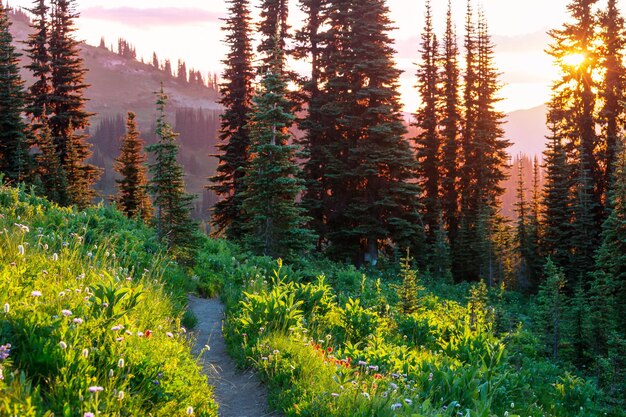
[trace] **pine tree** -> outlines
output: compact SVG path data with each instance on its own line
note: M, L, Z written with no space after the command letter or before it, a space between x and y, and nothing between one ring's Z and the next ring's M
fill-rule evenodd
M141 218L147 222L152 216L152 205L147 193L147 180L145 164L147 158L143 150L143 141L140 137L140 132L137 130L135 113L129 112L127 116L127 129L125 134L122 139L120 153L117 159L114 167L116 172L120 174L122 178L116 180L118 190L115 200L118 204L118 208L130 218Z
M537 309L536 311L538 328L545 340L545 344L554 359L558 359L559 350L561 343L563 320L563 312L566 307L566 299L563 290L566 283L565 276L562 270L549 258L546 263L544 275L546 279L540 286L537 298Z
M34 7L28 10L34 17L31 26L33 33L30 34L26 43L27 47L26 52L31 62L25 67L30 70L36 81L29 88L29 99L27 109L27 114L31 117L35 129L40 122L47 124L47 120L43 121L42 119L47 117L48 111L51 110L48 100L51 92L51 58L48 46L49 32L48 14L49 8L46 4L45 0L34 0Z
M224 29L227 33L226 40L231 49L224 63L223 83L220 88L221 97L220 104L225 108L221 118L219 153L219 163L216 175L209 180L213 183L209 187L222 199L213 207L213 221L217 229L218 234L224 232L230 239L239 239L242 235L240 218L244 177L249 158L250 136L247 126L249 113L251 109L253 92L252 83L254 76L252 64L252 49L250 37L250 14L247 0L232 0L229 4L229 14Z
M459 225L458 219L459 215L459 194L458 190L459 170L459 131L461 119L459 104L459 82L460 72L458 62L458 49L455 31L453 25L451 0L449 0L446 23L446 30L444 38L443 71L441 76L442 114L440 123L442 128L441 134L442 138L441 176L442 192L442 204L444 220L449 238L451 247L455 248L457 233Z
M260 22L258 26L258 31L261 36L261 40L257 50L261 59L261 63L258 69L258 73L263 75L272 70L271 68L274 63L274 52L277 50L284 51L286 48L286 43L289 29L288 20L289 9L288 4L288 0L262 0L260 6ZM282 72L285 67L281 67Z
M195 236L197 225L191 218L194 196L185 193L184 172L182 166L177 162L178 148L179 146L176 141L177 134L173 132L171 125L167 122L165 110L168 98L162 87L157 94L157 107L158 115L156 127L157 142L146 149L154 155L154 162L149 165L149 170L152 175L148 189L153 194L156 213L155 222L159 239L164 242L176 257L183 262L192 262L197 248L197 240Z
M400 309L401 313L406 315L414 313L419 308L419 301L418 297L419 293L425 289L419 284L417 273L412 264L413 259L410 255L410 249L407 249L405 257L401 259L401 270L402 284L398 289L398 295L400 299Z
M305 60L310 60L311 69L309 78L300 79L302 101L306 104L306 115L298 120L298 126L305 134L298 142L302 150L300 155L305 161L303 165L303 177L305 181L305 189L302 199L302 205L311 219L310 226L318 235L317 249L321 250L326 237L327 231L324 218L328 203L328 180L325 174L326 149L329 123L325 120L324 107L330 100L323 88L323 83L328 80L328 75L325 71L327 63L325 59L326 35L322 28L327 18L323 13L327 0L300 0L300 7L306 18L302 29L295 34L296 46L293 54L296 59Z
M64 205L74 204L83 209L93 200L95 193L93 186L100 176L100 170L94 166L84 162L91 156L90 145L86 141L87 136L84 132L88 127L91 114L85 111L85 103L84 90L89 86L84 83L85 68L80 54L79 43L72 35L75 30L74 21L79 15L75 12L74 0L53 0L52 5L52 27L49 39L49 48L51 59L51 92L46 99L51 113L49 124L52 135L67 182L67 189L59 202Z
M67 187L66 174L62 167L52 136L52 134L47 123L47 118L42 118L42 123L36 133L37 137L36 142L40 151L35 155L39 173L39 179L44 196L51 201L60 201Z
M612 181L613 168L615 163L620 132L624 129L625 112L622 104L626 99L626 69L624 62L626 47L626 32L625 21L618 8L616 0L608 0L606 9L600 16L601 31L600 39L603 46L600 52L601 65L604 70L604 78L600 90L600 97L604 103L600 113L600 123L602 127L603 138L605 142L601 148L604 150L601 160L604 164L604 176L600 188L600 192L606 194L602 196L604 201L608 199L608 194Z
M546 182L544 187L543 214L543 249L552 259L553 263L559 267L564 267L569 264L571 256L570 246L572 235L572 228L571 224L573 215L571 192L572 185L571 170L568 164L566 151L561 138L554 133L545 152L546 176Z
M592 312L593 333L591 338L594 342L596 353L606 355L609 349L609 339L613 333L618 333L626 340L626 320L622 312L626 310L626 148L621 140L617 146L617 155L613 170L613 185L610 191L610 197L608 205L610 213L603 226L602 233L602 243L597 253L596 260L596 271L591 283L590 301L594 308Z
M532 197L529 212L529 218L527 226L528 233L527 244L527 259L530 282L530 291L536 291L541 280L542 273L541 239L542 233L540 220L541 206L540 166L536 155L533 161L533 176Z
M281 51L275 49L275 57L269 71L263 77L260 90L255 97L248 127L251 134L251 159L245 179L246 189L244 195L243 208L246 224L244 228L246 235L244 241L250 249L259 254L280 258L293 259L311 249L315 236L311 231L305 228L306 218L303 209L297 205L296 200L303 188L299 170L295 160L296 147L289 143L292 138L288 130L295 117L290 111L290 101L286 98L287 88L285 78L282 72L284 58Z
M421 36L420 52L421 58L417 73L417 85L421 100L421 105L416 114L414 126L418 128L420 132L415 140L417 145L417 156L419 163L418 177L423 191L424 221L427 243L433 245L438 227L438 218L440 211L440 161L441 141L439 131L438 108L439 102L438 45L436 36L433 31L431 7L430 1L426 1L425 26Z
M517 221L517 244L519 253L521 257L520 272L521 279L525 281L529 279L529 238L528 215L525 197L526 191L523 179L523 160L521 156L518 159L518 180L516 194L517 200L515 206L515 210L518 218Z
M0 173L4 174L5 181L19 183L26 181L31 175L32 166L25 123L22 119L22 115L25 109L25 99L24 82L21 78L19 71L19 55L12 44L13 38L10 32L10 23L7 11L0 0Z
M332 77L328 82L328 94L333 94L333 102L326 105L330 114L336 114L333 137L326 149L330 156L325 169L331 183L328 219L330 250L339 259L350 259L359 264L366 261L376 264L379 251L391 244L415 248L416 253L422 253L422 231L418 198L421 189L412 180L416 178L417 164L405 135L397 86L400 73L393 65L393 51L388 33L391 25L385 0L376 0L368 2L340 0L329 6L332 25L334 20L341 26L333 27L331 42L342 49L329 68ZM349 24L358 20L358 26ZM344 94L347 89L351 94Z

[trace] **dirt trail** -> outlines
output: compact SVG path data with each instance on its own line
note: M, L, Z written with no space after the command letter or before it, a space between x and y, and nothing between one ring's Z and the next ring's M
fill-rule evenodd
M224 307L218 299L203 299L189 295L189 306L199 320L194 332L197 341L193 351L197 355L206 345L210 345L210 350L203 353L202 358L204 366L204 371L209 377L209 383L215 387L214 392L215 398L219 405L219 417L258 417L279 416L278 412L269 412L267 406L267 396L264 388L258 381L252 372L242 372L237 369L235 364L228 354L222 334L222 323L224 316Z

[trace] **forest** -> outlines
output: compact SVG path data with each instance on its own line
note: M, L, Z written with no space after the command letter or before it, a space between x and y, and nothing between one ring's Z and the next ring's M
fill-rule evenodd
M502 84L485 9L468 0L464 16L455 16L451 0L444 15L435 15L430 0L426 0L420 39L415 46L415 92L420 101L406 127L387 0L228 0L228 15L222 19L223 41L228 50L220 76L205 77L180 59L177 73L154 53L150 64L166 77L219 91L220 112L171 107L164 82L154 96L154 120L149 131L141 132L133 108L123 116L102 118L97 129L90 128L85 66L76 32L78 0L34 0L29 10L14 12L0 0L0 228L0 416L218 416L230 416L219 381L203 368L212 347L198 338L205 320L191 307L191 294L218 301L224 310L221 332L229 357L241 370L254 371L267 402L255 415L371 417L626 416L626 187L626 59L626 25L617 0L569 0L562 26L551 29L545 50L557 69L546 110L546 150L542 157L510 156L500 108ZM15 12L28 15L30 29L24 57L17 50L10 30ZM218 124L214 171L193 157L207 149ZM206 176L202 201L189 192L189 174ZM513 217L503 211L503 194L511 183L516 189ZM136 47L120 37L116 54L137 61ZM296 6L304 19L294 27L290 15ZM115 196L98 204L98 188ZM198 222L205 212L211 215L210 225ZM295 71L293 62L306 65L307 72ZM32 83L21 76L23 68L31 73ZM189 151L181 153L181 136Z

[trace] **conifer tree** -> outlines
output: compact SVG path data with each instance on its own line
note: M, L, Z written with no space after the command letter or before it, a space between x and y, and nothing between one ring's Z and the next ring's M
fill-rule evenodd
M527 206L525 198L526 191L523 179L523 160L521 156L518 159L518 180L516 192L517 200L515 206L515 210L518 218L517 221L517 243L519 252L521 256L520 273L521 277L525 280L528 279L529 271L529 261L528 257L529 247L528 218Z
M398 295L400 299L400 309L403 314L407 315L416 312L419 306L418 303L418 296L419 292L425 290L419 283L417 272L413 267L412 263L413 259L410 255L410 249L407 249L405 257L401 259L401 270L402 284L398 289Z
M100 170L94 166L85 162L91 155L90 146L87 142L85 131L88 127L91 114L85 111L85 102L84 91L88 86L84 82L85 69L80 55L79 42L73 37L74 21L78 16L75 10L74 0L52 0L52 22L49 40L49 49L51 60L51 91L47 99L51 116L49 122L50 129L67 182L67 188L59 203L66 205L76 204L81 209L91 203L95 194L93 186L100 176Z
M548 257L545 268L545 281L540 285L537 300L537 309L536 311L538 327L545 340L545 344L554 359L558 359L559 350L561 342L563 323L563 312L566 307L566 299L563 290L566 282L564 272Z
M384 0L376 0L367 2L340 0L329 6L333 28L331 42L340 48L339 57L330 69L332 77L328 82L328 93L333 95L333 103L326 105L330 114L335 114L334 136L326 151L331 155L326 166L326 174L333 184L328 192L332 195L328 217L330 249L335 256L341 259L351 259L359 264L364 261L377 262L379 249L387 247L388 242L404 247L413 247L421 254L422 231L418 199L420 188L411 180L416 178L417 163L406 140L397 88L400 73L394 66L389 32L391 23L388 16L388 9ZM350 25L357 20L359 25ZM344 94L347 88L351 95ZM335 28L333 18L338 24Z
M118 190L115 200L118 204L118 208L130 218L141 218L147 222L152 216L152 205L147 192L147 182L146 169L144 165L147 159L143 149L143 141L140 137L140 132L137 130L135 113L129 112L127 116L127 128L126 133L122 138L120 153L117 159L114 167L116 172L120 174L122 178L116 180Z
M425 25L421 37L420 51L421 59L417 73L417 85L421 100L421 105L416 114L414 126L418 128L420 132L415 140L417 145L417 156L419 163L418 177L424 193L423 197L424 221L427 243L433 245L438 227L440 208L440 165L441 139L439 131L438 109L439 105L438 42L432 26L432 17L430 0L426 2Z
M566 151L561 138L554 132L545 152L546 180L544 188L543 213L543 249L551 258L553 263L560 267L568 266L571 257L570 248L572 234L571 224L573 215L571 191L572 185L571 170L568 164Z
M590 294L590 302L594 307L592 311L592 338L596 353L603 355L608 354L610 338L615 333L620 334L622 339L626 339L626 320L623 313L626 309L626 148L621 140L617 146L617 155L613 170L613 184L608 205L610 213L603 226L602 233L602 243L597 253L596 262L597 269L592 280Z
M327 67L325 58L326 34L322 29L323 24L328 18L323 13L327 0L300 0L300 8L306 16L304 26L295 34L296 46L294 50L294 58L302 60L310 60L310 77L300 79L302 101L306 104L306 114L298 120L298 126L305 134L298 142L301 146L301 156L305 161L303 165L303 177L305 181L305 188L302 200L302 205L311 219L310 226L318 236L317 249L321 250L327 231L325 226L324 215L328 205L327 185L328 180L325 174L326 147L328 136L329 121L325 121L324 106L330 100L323 88L323 84L328 78L328 74L324 71Z
M274 63L274 51L278 50L285 51L289 28L288 22L289 9L288 4L288 0L262 0L260 6L260 22L258 26L258 31L261 36L261 40L257 50L260 53L261 63L258 69L260 74L263 75L272 70ZM283 65L281 71L285 70Z
M31 24L31 28L33 31L29 36L26 42L26 52L31 62L25 67L30 70L35 80L33 84L29 87L27 114L31 117L35 129L40 122L47 124L47 120L41 121L44 117L47 119L47 110L51 110L50 106L48 102L51 91L51 58L48 46L49 34L49 18L48 14L49 8L46 4L46 0L34 0L33 7L29 11L34 17Z
M36 135L37 135L36 142L40 152L35 155L38 170L40 175L38 180L41 185L43 195L51 201L61 201L62 196L65 194L67 186L66 178L66 174L62 167L52 136L52 134L47 123L47 118L42 118L40 126L37 130ZM43 113L45 115L45 107Z
M602 196L604 202L609 198L608 193L611 186L613 168L616 162L617 148L620 134L624 128L625 113L623 103L626 99L626 69L624 62L626 47L626 30L624 18L617 7L617 0L608 0L606 9L600 15L600 21L601 31L599 36L603 46L600 51L601 66L604 70L604 77L600 89L600 97L603 103L599 116L604 142L602 148L604 152L601 159L604 165L604 177L600 185L600 192L606 194Z
M594 214L598 212L596 205L598 204L594 198L594 186L588 171L583 167L584 163L584 150L581 150L582 156L579 163L578 176L575 190L576 196L573 211L574 220L572 226L572 253L571 262L566 269L573 285L574 283L577 288L579 283L586 281L594 266L594 257L595 251L599 245L599 234L595 227L595 221ZM569 288L573 293L574 287ZM589 287L585 285L582 289Z
M227 58L223 61L225 68L223 75L223 83L220 88L221 97L220 102L224 109L221 119L219 153L219 163L216 175L210 179L210 189L216 192L221 199L213 208L213 221L218 234L224 232L230 239L239 239L242 235L240 218L244 177L249 157L250 138L247 125L252 103L253 90L252 85L254 74L252 63L252 49L250 37L250 12L247 0L231 0L229 4L229 17L225 20L226 41L230 48Z
M442 202L443 216L451 246L455 248L456 239L459 223L459 194L458 190L459 170L459 134L461 118L459 104L459 82L460 72L458 62L458 49L455 31L453 25L451 0L449 0L446 23L446 30L443 43L444 47L441 80L442 86L440 92L442 96L441 123L442 146L441 169Z
M296 146L290 144L291 135L288 130L295 117L290 111L290 102L286 97L287 89L285 77L282 73L284 62L282 51L276 49L273 62L261 82L261 89L254 98L254 103L249 119L248 128L251 134L251 158L245 179L246 189L244 194L243 209L246 222L244 229L246 233L244 241L250 249L259 254L275 257L291 259L311 249L315 237L313 233L305 227L307 219L302 208L297 205L296 199L303 189L299 169L295 161Z
M32 164L30 158L28 141L26 133L26 126L22 118L25 107L25 97L24 84L19 72L19 55L12 44L13 38L10 32L11 25L6 8L0 0L0 173L4 174L5 181L20 183L31 177Z
M527 260L531 286L530 291L536 291L542 276L541 238L542 235L540 219L541 205L540 164L536 155L533 161L533 176L532 197L529 209L529 218L527 226L528 231L527 246Z
M191 262L194 258L197 245L195 234L198 225L191 218L194 196L185 193L184 172L182 166L177 162L177 158L179 145L176 141L177 134L173 132L171 125L167 122L165 110L168 98L162 87L157 94L157 106L158 116L156 124L157 142L146 149L154 155L154 162L149 165L149 170L152 175L149 185L149 190L153 195L156 212L155 222L159 239L164 242L176 257L185 262Z

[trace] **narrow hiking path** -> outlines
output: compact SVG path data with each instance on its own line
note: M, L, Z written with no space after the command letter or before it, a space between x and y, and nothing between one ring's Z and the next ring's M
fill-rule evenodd
M260 417L279 416L279 412L268 412L266 390L258 381L254 373L250 371L244 372L239 371L227 352L222 333L222 323L224 316L224 307L218 299L202 299L189 294L189 306L199 321L194 331L196 339L196 344L192 352L196 355L201 352L205 345L209 345L210 350L203 353L202 357L205 373L209 378L209 383L214 386L214 396L219 405L219 417Z

